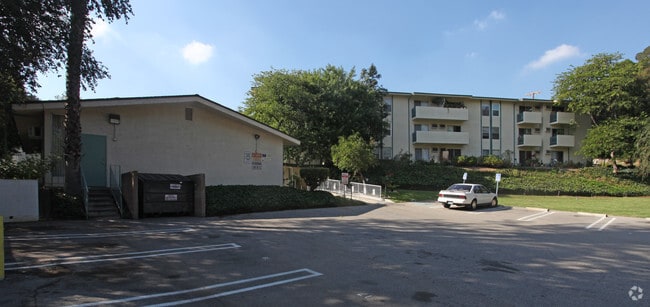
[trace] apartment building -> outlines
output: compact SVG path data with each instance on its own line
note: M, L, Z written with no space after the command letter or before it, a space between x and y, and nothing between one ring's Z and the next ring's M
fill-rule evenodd
M385 160L400 154L410 154L414 160L434 161L439 162L453 159L458 156L476 156L496 155L515 164L528 164L536 162L546 164L573 162L584 163L586 159L577 153L590 125L589 117L565 111L561 106L555 106L552 100L532 99L517 99L416 92L412 93L398 92L389 92L384 100L389 114L386 119L390 126L390 133L386 136L378 149L377 154Z

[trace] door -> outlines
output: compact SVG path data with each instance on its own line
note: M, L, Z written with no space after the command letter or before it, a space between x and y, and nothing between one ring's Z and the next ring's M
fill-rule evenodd
M106 136L100 135L82 134L81 138L82 144L82 150L81 167L88 186L95 186L106 187Z

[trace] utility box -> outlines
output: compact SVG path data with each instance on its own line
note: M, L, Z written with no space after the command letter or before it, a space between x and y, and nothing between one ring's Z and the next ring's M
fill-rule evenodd
M188 177L180 175L166 174L161 174L137 173L138 183L138 196L140 216L170 215L194 215L194 182Z

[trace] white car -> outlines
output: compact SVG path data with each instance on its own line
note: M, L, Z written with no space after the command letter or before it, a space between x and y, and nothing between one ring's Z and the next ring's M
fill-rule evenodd
M449 208L452 206L462 206L472 210L474 210L481 205L486 205L494 207L498 206L498 199L496 194L492 192L484 186L480 184L462 183L458 183L452 185L448 188L439 192L437 201L442 204L445 208Z

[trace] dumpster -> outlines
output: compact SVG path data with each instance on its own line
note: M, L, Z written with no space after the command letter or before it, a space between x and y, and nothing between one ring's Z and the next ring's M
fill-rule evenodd
M160 174L138 173L138 192L140 216L171 215L189 215L193 214L194 204L194 182L189 178L181 175L167 174Z

